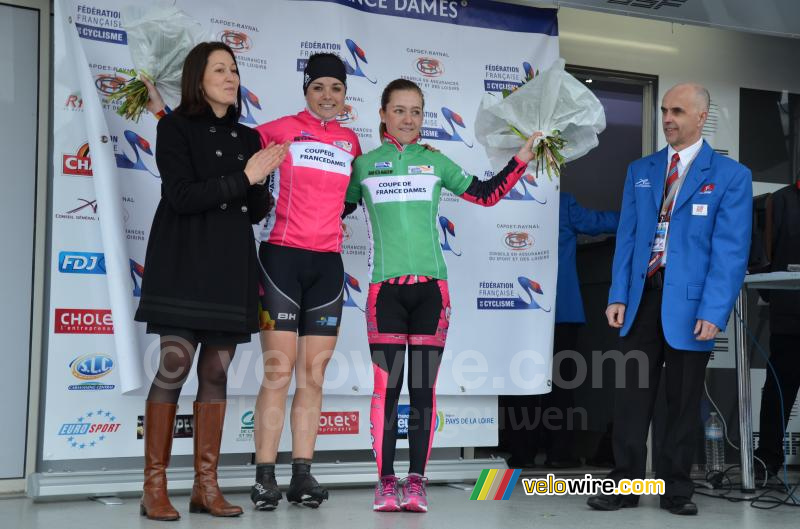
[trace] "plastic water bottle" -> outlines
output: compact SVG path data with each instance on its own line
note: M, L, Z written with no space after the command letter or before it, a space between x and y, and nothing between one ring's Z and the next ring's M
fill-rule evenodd
M705 423L705 441L706 473L721 473L724 469L724 439L723 424L720 418L716 412L711 412L709 417Z

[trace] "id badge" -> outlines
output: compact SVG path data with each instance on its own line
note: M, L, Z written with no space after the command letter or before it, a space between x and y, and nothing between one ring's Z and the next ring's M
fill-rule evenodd
M667 234L669 225L669 221L658 222L652 250L654 252L661 252L665 251L666 241Z

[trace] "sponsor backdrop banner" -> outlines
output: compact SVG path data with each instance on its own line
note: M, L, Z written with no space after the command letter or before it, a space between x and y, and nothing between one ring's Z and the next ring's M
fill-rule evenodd
M54 163L50 316L44 459L133 456L142 453L136 438L145 392L157 364L158 340L130 317L138 302L149 228L160 196L160 179L154 156L156 120L146 112L137 123L116 115L119 103L106 100L134 74L120 10L127 2L110 0L77 1L56 1L54 59ZM482 179L493 175L483 149L474 139L474 119L481 97L517 87L527 74L545 69L558 57L556 11L483 1L374 0L368 1L245 0L226 3L178 0L176 5L206 28L210 39L226 41L235 51L241 74L243 101L242 122L252 126L304 109L301 72L309 55L324 51L340 54L348 68L347 106L339 121L357 132L365 152L378 145L378 110L383 86L401 76L417 82L425 92L424 140ZM449 269L452 310L450 333L438 383L441 407L435 446L468 446L496 442L496 394L549 392L557 258L558 182L532 175L532 168L505 200L488 210L443 192L437 227ZM368 448L368 409L372 378L364 321L370 247L364 213L361 209L344 221L345 307L338 345L325 381L326 397L319 444L321 449ZM252 404L261 379L260 346L256 335L252 343L240 346L229 372L230 407L223 448L232 452L251 452ZM180 407L189 414L197 380L190 377ZM191 435L191 419L187 416L176 425L176 438ZM176 453L190 453L192 442L176 440Z

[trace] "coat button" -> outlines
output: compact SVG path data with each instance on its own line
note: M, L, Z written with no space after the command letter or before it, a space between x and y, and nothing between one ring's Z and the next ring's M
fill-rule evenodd
M213 126L212 125L209 129L210 134L211 133L215 133L216 132L216 128Z
M215 153L217 157L221 157L223 153L222 152L221 150L216 150L216 152Z
M227 209L227 203L223 203L220 205L220 209L225 210Z
M242 154L238 154L237 157L237 159L241 161L242 160L244 160L244 155Z
M238 135L237 131L233 130L235 131L231 131L231 136L235 138L239 136Z
M248 211L248 207L243 205L241 208L241 212L243 213L247 213Z

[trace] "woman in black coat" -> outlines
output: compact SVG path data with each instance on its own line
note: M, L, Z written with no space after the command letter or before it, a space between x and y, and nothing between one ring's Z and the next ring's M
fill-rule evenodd
M190 512L208 512L216 516L238 516L243 510L226 502L218 488L216 474L226 402L227 370L238 343L247 343L258 329L258 295L257 262L252 225L263 219L268 210L267 176L284 160L288 145L269 145L262 149L258 133L237 122L241 111L241 94L236 59L229 47L217 41L200 44L189 53L183 67L181 105L158 122L156 158L162 181L161 198L154 217L147 249L141 299L135 320L146 322L148 333L160 334L160 365L147 397L145 416L145 474L141 513L151 519L172 520L180 518L167 496L165 471L169 460L176 407L181 388L191 370L194 355L199 347L197 396L194 405L194 453L195 481L190 502Z

